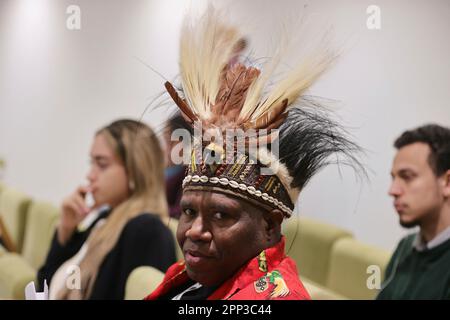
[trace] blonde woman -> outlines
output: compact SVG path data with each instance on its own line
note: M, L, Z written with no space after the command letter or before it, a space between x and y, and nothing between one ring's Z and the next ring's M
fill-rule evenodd
M144 124L131 120L119 120L96 132L90 153L91 167L87 177L89 182L88 186L81 186L63 201L61 217L45 263L38 273L39 286L43 286L44 280L50 283L50 299L123 299L126 281L132 270L141 265L153 266L164 272L168 266L175 262L175 246L171 232L163 222L168 215L164 187L163 153L157 138L151 129ZM85 230L80 228L86 217L92 210L87 207L86 194L92 194L95 203L94 207L100 213Z

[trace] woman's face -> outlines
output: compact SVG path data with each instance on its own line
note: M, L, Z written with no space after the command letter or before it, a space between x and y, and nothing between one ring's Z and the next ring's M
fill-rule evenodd
M107 204L114 208L129 197L129 186L128 179L125 168L121 162L117 157L109 145L103 134L97 134L95 137L90 151L91 165L87 178L89 180L92 193L95 200L95 206L98 207Z

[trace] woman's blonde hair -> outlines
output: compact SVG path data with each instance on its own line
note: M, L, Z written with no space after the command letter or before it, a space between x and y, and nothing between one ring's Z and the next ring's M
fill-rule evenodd
M129 183L130 197L123 204L128 206L135 207L142 211L148 211L161 217L164 218L168 215L164 184L164 165L163 161L164 157L158 138L152 130L146 125L133 120L118 120L97 132L97 135L102 134L106 139L118 158L122 163L126 170Z
M164 172L163 153L158 138L152 130L146 125L133 120L118 120L99 130L95 135L103 135L118 159L122 162L127 174L129 185L129 197L113 209L104 224L93 229L87 240L88 249L85 256L79 265L81 274L81 290L69 290L65 288L58 293L60 299L86 299L90 296L101 264L106 256L116 244L123 229L129 220L143 213L154 214L160 217L166 223L168 215L168 209L164 184Z

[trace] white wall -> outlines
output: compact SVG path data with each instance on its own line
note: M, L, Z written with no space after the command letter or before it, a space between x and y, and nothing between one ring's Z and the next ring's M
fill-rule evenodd
M58 203L82 181L88 166L88 152L92 136L96 129L115 119L124 117L141 118L156 128L164 119L167 110L143 113L152 96L162 91L163 80L135 58L141 59L171 80L177 73L178 29L189 2L178 0L131 1L0 0L0 158L6 159L7 167L3 174L5 182L38 198ZM447 34L450 26L450 4L447 0L377 1L346 0L336 1L316 0L309 3L308 12L334 26L337 43L345 43L346 51L335 67L312 88L311 93L338 100L337 111L361 145L368 150L365 162L372 171L369 183L357 183L351 170L331 167L319 173L304 191L299 202L299 212L350 229L360 240L391 249L405 232L398 226L396 214L387 193L390 180L389 173L394 150L391 146L394 139L404 130L428 122L450 125L450 89L450 45ZM265 55L278 35L276 31L280 24L298 18L306 1L247 0L243 1L221 1L236 20L245 22L256 56ZM81 30L69 31L66 27L66 7L75 3L81 7ZM366 8L373 3L381 8L381 30L367 30L366 25ZM205 1L195 0L195 7L204 6Z

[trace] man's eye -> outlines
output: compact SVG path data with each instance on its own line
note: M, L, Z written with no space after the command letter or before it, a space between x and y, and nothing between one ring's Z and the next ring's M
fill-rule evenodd
M185 215L190 217L194 215L195 213L192 209L186 208L188 209L184 209L183 212Z
M226 218L227 215L221 212L217 212L214 214L214 218L218 220L224 220L222 219Z
M414 176L410 174L406 174L402 176L402 179L407 182L411 181L414 177Z
M99 163L98 165L100 169L104 170L105 169L108 167L108 164L104 163Z

